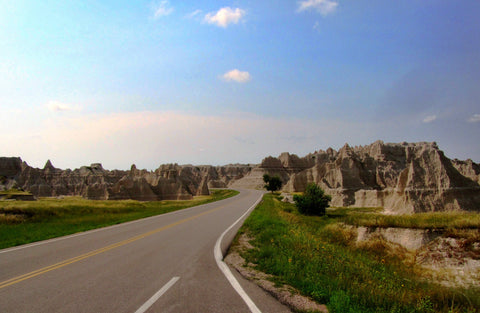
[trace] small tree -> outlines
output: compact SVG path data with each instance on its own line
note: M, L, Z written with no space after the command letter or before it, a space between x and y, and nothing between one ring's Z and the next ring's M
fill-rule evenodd
M314 183L307 184L306 190L303 195L294 195L294 200L297 208L300 213L306 215L313 215L322 216L326 214L326 208L328 207L331 200L331 196L325 194L323 189L321 189L318 185Z
M281 188L282 184L280 177L276 176L274 176L272 177L267 174L264 174L263 177L264 182L265 182L264 188L269 191L273 192L278 190Z

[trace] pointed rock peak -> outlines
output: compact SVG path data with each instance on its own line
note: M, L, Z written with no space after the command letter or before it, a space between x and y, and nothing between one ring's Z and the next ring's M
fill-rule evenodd
M347 142L339 151L339 156L343 158L348 157L353 154L354 151L353 150L348 144Z
M384 153L385 149L385 145L383 141L382 140L378 140L369 146L366 146L364 150L367 150L367 153L376 160L385 160L385 155Z
M371 149L371 150L375 150L375 149L379 151L381 150L383 146L385 146L384 142L382 140L378 140L376 141L370 145Z
M335 153L336 155L336 151L332 148L330 146L326 151L326 152L328 155L332 155L332 157Z
M281 162L285 164L288 163L288 162L291 157L290 153L286 152L282 152L278 158Z
M132 163L130 171L132 171L132 172L136 170L137 170L136 166L137 165L133 164Z
M46 165L45 163L44 169L55 169L55 168L52 164L50 160L47 160Z

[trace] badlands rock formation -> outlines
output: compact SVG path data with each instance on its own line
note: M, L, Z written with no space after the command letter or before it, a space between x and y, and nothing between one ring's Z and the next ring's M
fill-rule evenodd
M261 188L263 184L262 177L264 173L280 176L284 183L283 190L290 192L303 192L308 183L313 182L317 183L331 195L333 206L352 206L383 207L390 213L407 213L450 210L480 210L479 165L470 160L462 161L448 159L435 143L405 143L395 144L378 141L368 146L351 147L347 144L338 151L331 149L316 152L301 158L295 155L284 153L277 158L267 157L247 175L231 185L235 186Z
M92 199L126 199L149 200L176 199L186 199L191 198L193 194L209 192L204 190L199 191L199 189L189 190L179 177L178 173L168 176L167 172L158 170L154 173L136 170L134 165L130 171L107 171L103 169L101 164L96 163L89 166L84 166L79 169L71 170L63 170L55 168L49 160L43 169L33 168L19 158L0 158L0 189L9 189L14 187L29 191L37 197L46 197L68 195L77 195Z
M457 159L453 159L452 162L453 166L463 175L480 184L480 164L475 163L470 159L463 161Z
M143 200L188 199L196 195L204 195L209 193L209 188L263 188L263 174L279 175L284 183L283 190L289 192L303 192L308 183L318 183L332 198L332 206L353 206L384 207L389 213L407 213L452 210L480 210L480 166L471 160L463 161L448 159L435 143L403 143L395 144L378 141L370 145L357 147L351 147L347 144L338 151L329 148L325 151L321 150L301 158L293 154L283 153L277 158L268 156L258 165L199 166L170 164L162 165L155 171L139 170L133 165L129 171L104 170L99 163L73 170L56 169L49 160L43 169L33 168L29 166L19 158L0 158L0 190L16 187L32 192L36 196L78 195L91 199L132 199Z
M33 168L19 158L12 158L0 157L0 190L5 190L13 188L19 188L30 192L37 197L52 197L68 195L77 196L82 196L89 199L101 200L110 199L131 199L143 201L158 200L174 200L189 199L197 195L209 195L209 188L225 188L234 180L238 180L251 171L252 165L230 165L218 167L169 164L162 165L154 171L138 170L134 164L129 171L114 170L110 171L104 169L100 163L96 163L73 170L63 170L55 168L48 160L43 169Z

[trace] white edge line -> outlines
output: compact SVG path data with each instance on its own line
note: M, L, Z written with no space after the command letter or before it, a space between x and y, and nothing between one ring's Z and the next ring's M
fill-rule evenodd
M15 247L7 248L0 250L0 254L11 252L41 245L47 244L72 238L91 234L97 232L104 231L127 225L137 223L146 220L157 218L161 216L165 216L169 215L178 214L204 206L213 203L217 203L221 201L229 199L234 197L229 198L205 204L198 205L196 206L178 210L148 217L143 218L122 223L103 227L89 230L51 239L48 239L32 243L22 245Z
M179 277L174 277L158 291L137 310L135 313L143 313L147 311L161 296L179 280Z
M260 309L257 307L253 301L244 290L234 276L226 264L223 260L223 255L221 249L221 243L225 234L229 231L248 214L255 208L262 199L263 193L258 200L236 221L228 228L225 230L217 240L214 249L214 255L216 262L218 266L230 283L235 290L241 297L247 305L252 313L261 313Z

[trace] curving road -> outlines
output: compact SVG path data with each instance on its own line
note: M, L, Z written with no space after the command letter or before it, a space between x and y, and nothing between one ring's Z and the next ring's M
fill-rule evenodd
M248 210L262 197L262 191L242 190L238 196L213 203L132 222L61 238L4 250L0 250L0 312L127 312L131 313L162 312L291 312L257 287L233 273L234 277L222 261L214 258L214 250L217 242L217 257L221 259L220 250L224 251L235 234ZM238 280L240 287L233 289ZM238 220L232 229L225 231Z

